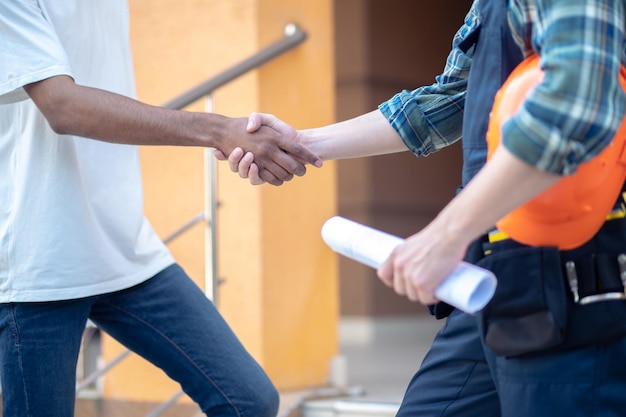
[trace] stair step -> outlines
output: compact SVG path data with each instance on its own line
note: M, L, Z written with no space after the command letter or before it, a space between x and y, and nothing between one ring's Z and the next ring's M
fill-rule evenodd
M378 402L359 400L334 400L312 400L304 402L301 406L302 417L394 417L399 409L400 404L388 402Z

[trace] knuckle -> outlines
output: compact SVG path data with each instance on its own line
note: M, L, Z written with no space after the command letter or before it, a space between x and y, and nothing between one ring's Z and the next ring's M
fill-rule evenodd
M268 154L272 153L275 149L275 147L272 143L266 142L265 141L262 145L262 151L264 154Z
M295 175L302 176L306 173L306 168L303 164L297 163L292 167L292 171Z
M292 179L293 177L293 175L289 173L285 172L282 173L277 176L283 181L288 181Z
M303 152L303 148L299 143L293 142L293 152L296 154L302 154Z

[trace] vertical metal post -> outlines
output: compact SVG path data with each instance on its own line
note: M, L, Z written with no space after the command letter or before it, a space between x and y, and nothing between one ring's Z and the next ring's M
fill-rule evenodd
M217 257L217 236L216 219L218 203L217 198L217 163L212 148L206 148L204 153L205 201L205 217L206 221L205 232L205 291L208 298L210 298L217 307L218 303L217 297L218 293ZM213 102L213 96L206 96L205 106L206 112L213 112L214 107Z

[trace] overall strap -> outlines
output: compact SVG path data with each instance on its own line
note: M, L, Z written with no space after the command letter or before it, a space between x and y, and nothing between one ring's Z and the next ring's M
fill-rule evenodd
M480 24L474 33L467 38L466 44L461 46L467 49L474 47L464 112L463 133L463 153L464 158L463 175L463 185L467 184L472 177L482 168L486 161L487 150L486 135L489 120L489 116L493 103L495 94L513 69L522 61L523 57L520 49L512 37L507 18L507 0L480 0L478 6L480 17Z

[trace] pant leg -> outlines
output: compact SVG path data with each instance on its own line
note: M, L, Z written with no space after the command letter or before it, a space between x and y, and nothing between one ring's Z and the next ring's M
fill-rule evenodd
M89 299L82 300L39 303L22 303L0 304L0 372L2 380L2 395L3 407L2 414L6 417L74 417L76 373L76 367L81 340L89 309Z
M571 417L617 417L626 415L626 338L620 341L608 344L600 344L574 350L528 358L507 359L500 357L496 359L497 378L504 417L566 416Z
M274 417L278 409L278 393L263 370L245 349L211 302L179 266L173 265L142 284L127 290L98 297L90 317L100 327L123 344L160 368L173 379L179 382L184 390L201 408L206 414L215 417Z
M470 416L493 417L500 417L500 404L488 363L479 335L476 318L455 309L447 319L446 323L438 333L420 368L410 382L396 417L462 417Z

